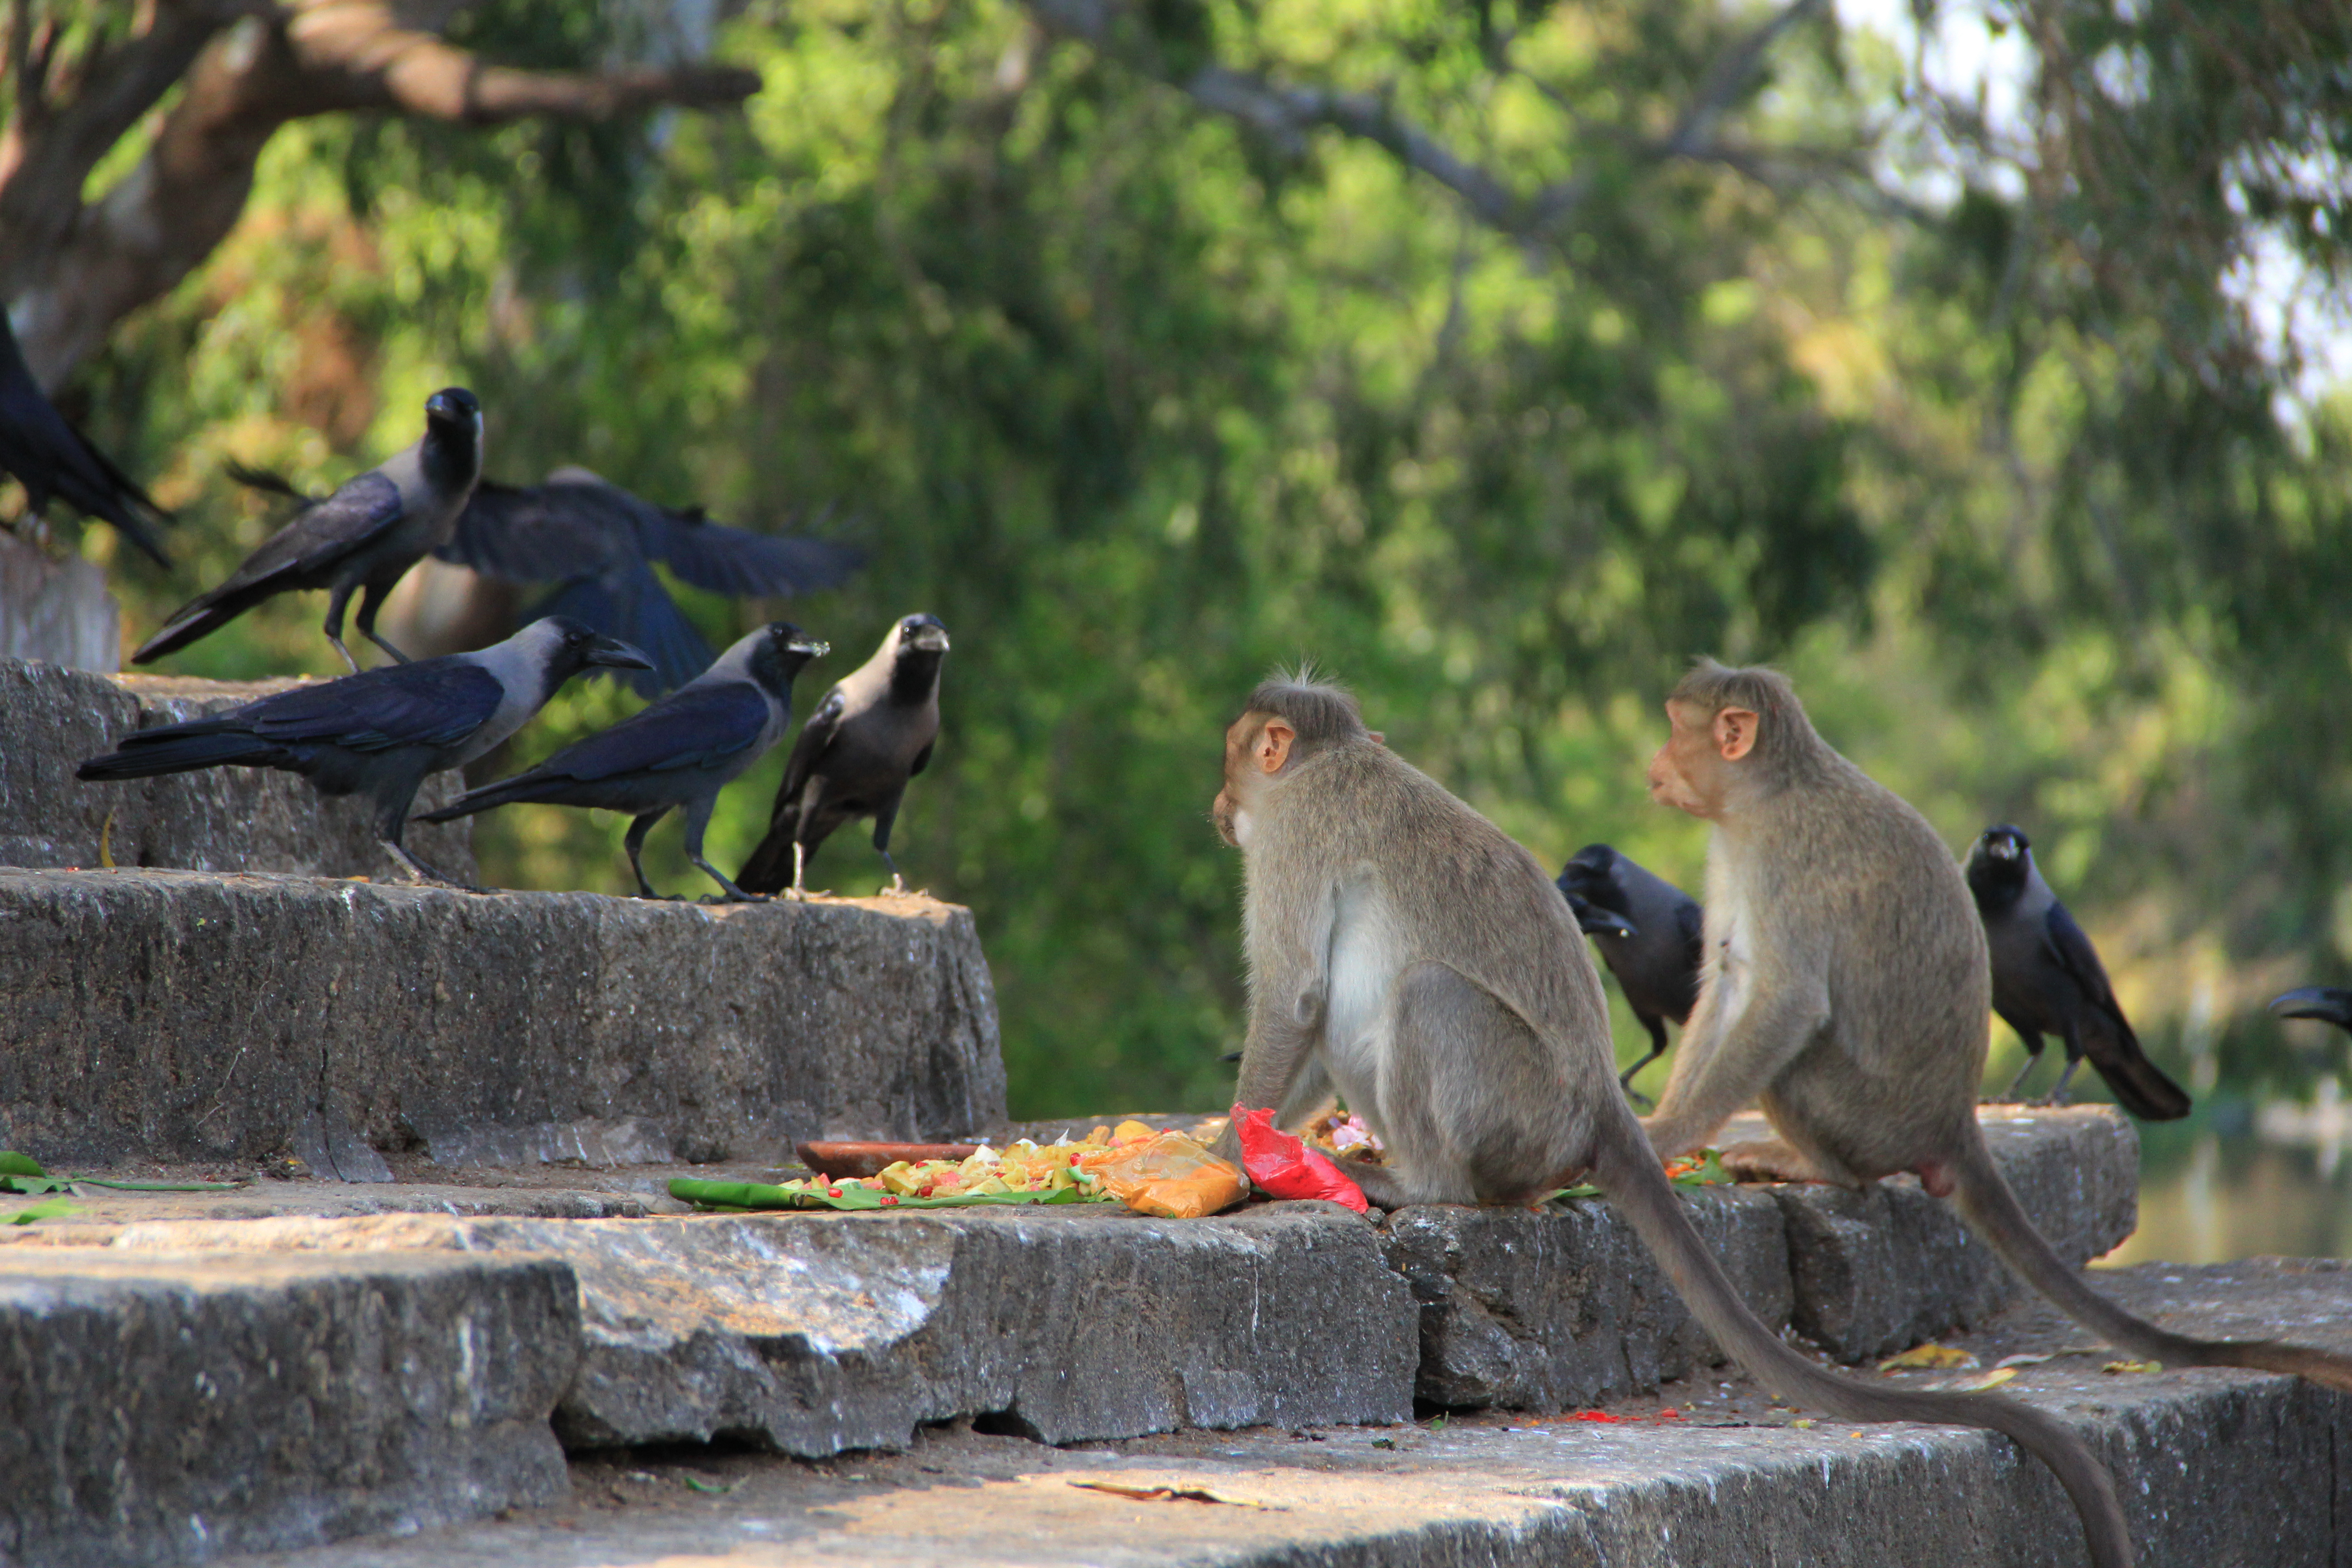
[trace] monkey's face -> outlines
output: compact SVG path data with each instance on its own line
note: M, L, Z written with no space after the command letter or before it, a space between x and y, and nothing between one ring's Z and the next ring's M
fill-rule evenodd
M1268 715L1251 713L1237 721L1226 733L1223 786L1212 805L1212 818L1222 838L1231 847L1244 847L1249 835L1249 814L1263 781L1280 773L1286 763L1295 732L1288 723Z
M1721 816L1733 769L1751 752L1758 734L1758 715L1748 710L1727 709L1710 714L1688 703L1670 702L1665 705L1673 733L1653 759L1648 771L1648 789L1654 801L1708 819Z

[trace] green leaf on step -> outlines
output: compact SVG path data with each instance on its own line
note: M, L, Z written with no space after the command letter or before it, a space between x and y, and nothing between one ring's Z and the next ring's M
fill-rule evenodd
M680 1478L688 1488L698 1492L714 1495L725 1495L730 1493L734 1489L732 1484L722 1484L707 1481L698 1477L688 1474Z
M0 1175L41 1177L47 1173L39 1163L27 1155L11 1151L0 1151Z
M72 1183L79 1185L101 1187L115 1190L143 1192L205 1192L234 1190L246 1184L241 1182L145 1183L108 1180L84 1176L69 1178Z
M57 1217L74 1212L77 1206L65 1197L54 1197L18 1211L5 1222L15 1226L28 1226L41 1219Z
M897 1196L848 1182L824 1190L809 1186L675 1178L667 1184L671 1196L709 1209L730 1212L821 1207L843 1211L1015 1205L1065 1205L1096 1200L1077 1187L1067 1187L1044 1192L953 1194L927 1198Z
M0 1175L0 1192L26 1194L37 1194L67 1192L70 1190L67 1180L43 1175Z

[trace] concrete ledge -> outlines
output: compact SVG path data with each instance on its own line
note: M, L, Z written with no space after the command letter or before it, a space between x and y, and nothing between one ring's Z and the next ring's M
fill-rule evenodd
M189 1258L79 1248L14 1248L0 1277L0 1562L62 1567L199 1562L225 1552L305 1544L371 1531L415 1531L559 1497L569 1483L547 1416L579 1359L578 1310L570 1277L559 1263L389 1253L355 1260L289 1256Z
M1725 1359L1698 1329L1644 1247L1612 1207L1599 1199L1571 1203L1565 1214L1440 1206L1401 1209L1384 1226L1386 1260L1411 1281L1423 1310L1418 1397L1451 1408L1573 1409L1646 1390ZM1906 1176L1863 1194L1815 1185L1696 1189L1685 1205L1751 1309L1770 1326L1794 1328L1843 1362L1876 1357L1987 1318L2022 1289L1950 1208ZM2137 1152L2136 1134L2113 1108L2086 1106L2051 1110L1989 1110L1983 1121L1995 1158L2039 1227L2077 1266L2119 1244L2136 1226ZM1722 1141L1763 1136L1761 1119L1737 1118Z
M992 990L969 911L919 897L719 908L576 894L470 895L442 889L262 876L0 870L0 1142L51 1163L261 1157L290 1149L314 1117L329 1139L386 1150L479 1147L485 1125L522 1130L635 1118L656 1125L678 1157L788 1159L791 1142L815 1135L936 1139L1002 1118L1004 1089Z
M368 807L350 799L325 801L299 778L261 770L229 768L119 784L86 784L72 776L79 761L112 749L125 733L214 713L299 683L288 680L230 684L165 677L102 675L42 662L0 658L0 868L99 868L102 834L114 865L334 877L404 875L374 840ZM473 879L469 822L413 826L407 841L425 859L449 875ZM464 784L452 773L428 779L415 809L425 812L457 797Z
M968 1432L929 1433L910 1455L816 1466L746 1455L644 1456L573 1466L580 1483L565 1504L412 1540L355 1542L267 1560L275 1568L575 1568L578 1563L726 1563L777 1568L882 1563L979 1568L1117 1563L1128 1568L1667 1568L1751 1563L1829 1568L2070 1568L2085 1561L2071 1509L2049 1472L2005 1441L1973 1430L1906 1426L1794 1428L1790 1415L1736 1390L1711 1406L1684 1399L1681 1420L1654 1423L1633 1407L1621 1426L1457 1417L1445 1427L1171 1436L1071 1453ZM2334 1458L2352 1437L2352 1401L2284 1378L2222 1372L2103 1377L2096 1358L2063 1355L2023 1371L2008 1391L2072 1420L2115 1470L2142 1563L2336 1568L2352 1546L2338 1521L2352 1519L2352 1487ZM2104 1281L2141 1312L2161 1311L2190 1331L2285 1332L2320 1317L2342 1347L2352 1313L2352 1274L2241 1265L2215 1270L2137 1269ZM2066 1350L2074 1332L2062 1322L2013 1317L1972 1342L1980 1356ZM1087 1489L1198 1488L1234 1507L1139 1500Z
M109 1249L362 1251L425 1247L561 1259L578 1278L585 1347L580 1375L556 1409L556 1428L572 1447L737 1438L797 1456L906 1447L919 1424L971 1415L1053 1444L1196 1427L1404 1421L1412 1416L1417 1312L1403 1282L1381 1266L1372 1228L1332 1205L1286 1203L1208 1221L1160 1221L1102 1207L851 1215L794 1215L606 1222L409 1217L163 1224L123 1228Z

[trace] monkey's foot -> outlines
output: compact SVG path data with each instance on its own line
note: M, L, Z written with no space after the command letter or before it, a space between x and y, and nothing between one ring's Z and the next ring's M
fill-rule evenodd
M1785 1182L1834 1184L1795 1148L1780 1139L1734 1143L1718 1151L1723 1169L1738 1182Z

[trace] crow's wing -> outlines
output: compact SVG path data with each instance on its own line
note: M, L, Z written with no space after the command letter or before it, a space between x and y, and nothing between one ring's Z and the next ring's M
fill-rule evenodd
M634 774L712 767L758 743L771 712L768 698L756 687L746 681L726 681L682 689L618 724L562 751L529 773L533 777L562 776L586 782Z
M404 510L397 485L380 471L369 470L346 482L329 496L297 513L289 522L254 551L233 574L197 603L216 603L238 592L282 575L305 576L329 568L340 558L367 544L399 522Z
M551 615L565 615L644 650L655 663L652 671L614 671L642 696L652 698L689 682L709 668L715 657L708 643L688 621L650 569L640 561L621 565L598 576L583 578L567 584L526 616L526 622Z
M846 700L838 685L830 690L805 721L791 751L772 813L772 826L781 821L787 813L796 810L807 780L837 731L845 710Z
M2124 1026L2128 1038L2130 1031L2103 965L2088 938L2063 903L2053 902L2045 920L2046 950L2093 1005Z
M732 596L780 596L813 591L840 584L865 563L864 553L848 547L817 540L760 534L708 521L698 507L678 510L646 506L639 516L641 543L647 554L666 561L679 579L695 586Z
M506 694L499 680L476 662L453 658L386 667L317 685L298 688L252 703L234 716L258 736L280 743L323 742L365 752L414 745L445 747L460 743L491 717Z
M435 552L438 558L471 568L488 577L519 584L569 581L589 575L641 554L627 512L599 492L611 490L609 486L554 482L536 487L516 487L484 480L478 485L448 542Z
M168 517L148 494L68 423L44 394L26 363L4 313L0 315L0 469L15 475L24 485L36 512L54 495L85 513L106 520L159 563L169 563L145 516Z

